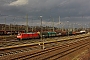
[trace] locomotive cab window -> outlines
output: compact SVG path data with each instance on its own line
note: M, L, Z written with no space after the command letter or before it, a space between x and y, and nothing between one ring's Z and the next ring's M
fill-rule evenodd
M20 35L22 34L18 34L18 36Z

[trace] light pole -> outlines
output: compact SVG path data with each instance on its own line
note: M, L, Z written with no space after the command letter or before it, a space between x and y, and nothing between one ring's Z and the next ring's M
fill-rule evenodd
M16 31L15 28L15 17L14 20L13 18L14 24L13 23L14 27L13 32L14 30L14 36Z
M54 31L54 17L53 19L53 33Z
M73 23L73 33L75 30L75 23Z
M4 30L5 32L4 33L6 34L6 17L5 20L5 25Z
M60 15L59 17L59 27L61 23L60 20ZM59 29L60 31L60 26Z
M40 16L41 20L41 41L42 39L42 16Z
M28 14L26 17L26 33L28 33Z
M32 20L32 33L33 31L33 18Z
M42 39L42 16L40 16L41 20L41 41Z
M43 50L45 48L44 45L44 41L42 35L42 27L43 29L42 24L42 17L44 16L40 16L41 20L41 39L43 43L43 48L42 46Z
M67 21L68 25L68 37L69 35L69 21Z

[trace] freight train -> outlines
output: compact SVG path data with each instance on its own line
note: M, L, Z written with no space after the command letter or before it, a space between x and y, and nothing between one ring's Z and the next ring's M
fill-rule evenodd
M42 38L40 37L44 38L55 37L56 36L56 32L43 32L41 37L41 34L38 32L31 32L29 33L20 33L17 35L17 39L21 40L26 39L30 39L34 38L32 39L37 38Z
M17 39L21 40L26 39L31 39L38 38L42 38L40 37L44 38L57 37L62 36L75 35L86 33L86 31L74 32L70 31L68 32L64 31L62 32L42 32L42 34L39 33L41 32L36 32L24 33L20 33L17 35Z

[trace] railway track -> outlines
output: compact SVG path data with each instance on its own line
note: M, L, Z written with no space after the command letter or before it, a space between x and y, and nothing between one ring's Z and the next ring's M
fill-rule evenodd
M47 50L40 51L41 52L34 53L27 56L22 56L22 57L14 58L15 59L25 60L26 59L27 60L27 59L30 59L30 60L36 60L39 59L39 60L56 60L74 51L80 49L80 48L84 47L89 44L88 43L83 43L81 47L81 44L78 44L78 43L76 44L76 43L75 44L73 43L73 44L66 44L67 45L59 46L59 47L54 47L55 48L47 49ZM74 44L75 46L70 46ZM56 52L58 52L57 54ZM78 45L77 44L78 44ZM68 45L69 45L69 46ZM78 48L77 47L78 47ZM50 54L50 55L49 54Z
M6 35L4 36L0 36L0 40L1 39L0 41L3 41L7 40L7 41L13 38L14 40L16 37L16 35Z
M61 44L57 42L56 46L55 43L53 43L55 46L52 45L52 47L48 47L47 49L47 47L43 50L41 49L37 49L32 51L22 52L18 54L18 52L17 52L13 54L11 52L11 55L2 56L1 55L0 60L6 59L13 60L39 60L37 59L42 60L62 60L63 57L67 56L67 55L72 53L83 48L85 48L89 46L90 44L90 39L89 41L90 37L89 39L87 38L83 39L76 41L66 43L62 44ZM50 42L49 44L48 44L48 43L44 45L46 46L51 46ZM33 47L38 48L38 46L32 46L33 49ZM24 49L19 48L22 50ZM27 48L26 50L28 50ZM57 44L58 44L58 45L57 46ZM29 46L29 48L30 48L30 47ZM17 53L17 54L16 55L16 53ZM69 60L70 60L70 59L69 58Z
M4 46L3 48L2 47L0 48L0 57L2 57L2 56L13 55L13 54L18 54L18 53L27 52L27 51L38 50L38 49L42 49L42 46L39 46L38 44L42 44L43 46L42 41L41 42L35 43L35 41L32 42L32 43L30 42L29 44L27 44L28 41L26 42L21 41L18 44L16 44L16 47L14 43L17 43L17 42L15 42L11 44L10 42L10 45L6 45L6 47ZM69 38L68 37L63 37L63 38L66 38L66 40L65 39L62 39L62 41L61 40L58 40L58 38L55 38L56 40L53 41L50 41L50 40L44 42L45 43L45 48L49 48L54 46L61 45L61 44L67 44L68 43L79 41L79 39L82 40L81 38L87 39L88 38L89 38L88 35L85 35L85 36L80 36L80 38L78 37L78 38L77 37L74 37L73 39L71 35ZM20 44L20 43L23 43L23 44ZM85 38L86 36L87 38ZM76 38L77 40L75 40ZM72 39L73 41L71 41ZM33 45L32 43L34 43ZM59 43L56 43L59 42ZM56 42L54 43L54 42ZM64 42L62 43L62 42ZM74 40L75 40L75 41ZM27 47L28 46L28 47ZM24 48L25 47L25 48ZM26 47L27 47L27 48ZM16 49L15 49L16 48ZM3 50L3 51L2 51Z
M32 39L30 40L26 40L20 41L16 40L4 41L0 42L0 48L3 47L13 46L17 45L30 44L34 43L43 42L39 39L34 39L36 40ZM76 35L78 36L74 35L76 36L63 37L50 38L44 39L44 40L48 42L49 41L53 41L53 40L57 41L55 40L60 41L70 40L77 39L87 37L90 35L90 34L83 34L81 35Z

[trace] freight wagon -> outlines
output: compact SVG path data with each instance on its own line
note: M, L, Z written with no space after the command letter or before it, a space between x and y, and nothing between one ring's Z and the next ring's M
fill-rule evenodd
M56 32L43 32L42 34L43 38L46 38L58 36L56 34Z
M21 33L17 35L17 39L21 40L24 39L29 39L36 38L40 38L40 35L38 33L34 33L30 32L32 33Z
M61 34L61 36L67 36L68 34L68 32L66 31L62 31Z

